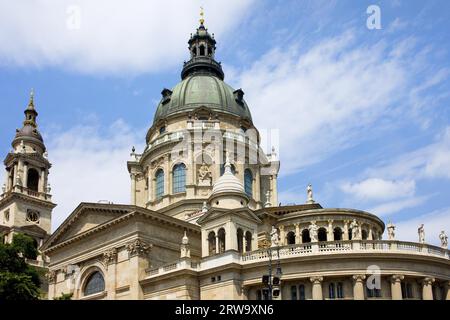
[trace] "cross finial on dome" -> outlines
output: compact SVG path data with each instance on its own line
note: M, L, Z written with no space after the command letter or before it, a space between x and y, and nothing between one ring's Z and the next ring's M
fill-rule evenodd
M204 23L204 11L203 7L200 7L200 19L199 21L202 26Z

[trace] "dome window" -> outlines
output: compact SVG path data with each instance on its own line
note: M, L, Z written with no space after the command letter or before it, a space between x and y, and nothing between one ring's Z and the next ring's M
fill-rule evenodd
M165 104L170 101L172 93L172 91L166 88L164 88L161 93L162 95L162 104Z
M160 127L159 132L161 134L165 133L166 132L166 128L167 127L164 126Z
M236 102L242 106L243 106L244 101L243 100L244 93L242 89L238 89L234 91L233 94Z

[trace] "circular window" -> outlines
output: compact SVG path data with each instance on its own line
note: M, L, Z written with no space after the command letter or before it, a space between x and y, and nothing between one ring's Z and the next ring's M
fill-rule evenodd
M39 212L35 210L30 210L30 208L27 212L27 214L26 221L35 223L39 223L40 218L40 214Z

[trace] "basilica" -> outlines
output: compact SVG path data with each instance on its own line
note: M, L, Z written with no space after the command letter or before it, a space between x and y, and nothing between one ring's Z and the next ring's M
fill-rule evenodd
M52 234L50 229L53 204L48 177L51 167L44 142L37 125L37 108L31 95L22 128L17 130L12 146L4 161L6 177L0 197L0 231L4 242L10 242L14 233L26 233L34 238L41 255L28 263L47 268L48 300L70 293L73 299L147 299L330 300L399 299L450 300L450 262L446 235L441 235L441 247L426 243L423 225L418 229L418 242L408 242L395 239L395 224L386 224L376 215L356 209L325 208L314 199L312 185L307 186L305 195L298 195L303 204L283 206L279 203L277 181L280 164L275 148L267 155L261 146L261 136L254 124L242 89L235 89L224 82L224 72L216 57L216 41L213 34L209 33L202 19L198 28L189 38L189 60L185 62L181 71L181 81L171 89L164 88L151 126L146 135L145 150L133 150L126 165L130 176L130 204L96 203L80 203L60 226Z

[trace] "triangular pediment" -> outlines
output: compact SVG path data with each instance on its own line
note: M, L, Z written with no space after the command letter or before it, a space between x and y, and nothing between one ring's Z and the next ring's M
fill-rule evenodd
M133 211L133 207L125 205L104 204L86 203L81 203L51 236L48 241L44 244L44 248L55 245L98 226Z

